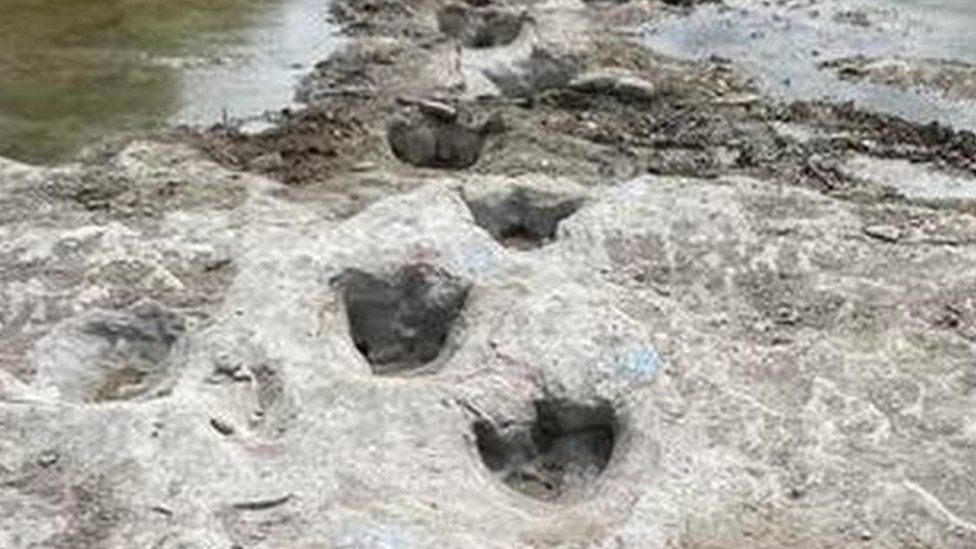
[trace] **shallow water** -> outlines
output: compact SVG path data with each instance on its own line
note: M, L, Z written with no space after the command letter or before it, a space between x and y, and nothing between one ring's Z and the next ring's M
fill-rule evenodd
M972 102L948 100L933 92L900 90L890 86L843 81L817 66L823 61L856 55L875 57L897 56L942 58L976 62L976 44L971 29L976 28L976 3L969 0L893 0L760 2L747 0L727 0L726 5L706 5L685 16L672 16L648 26L645 38L652 47L670 55L699 58L717 55L731 59L751 72L765 91L786 99L829 99L854 102L860 107L895 114L921 122L939 120L960 128L976 129L976 106ZM853 7L862 8L871 24L863 27L846 15Z
M327 20L327 0L0 0L0 155L30 162L51 162L69 159L84 147L103 138L156 129L174 123L211 124L227 118L247 118L291 104L297 79L315 62L327 56L334 43Z
M976 180L970 174L951 173L935 170L928 166L904 160L880 159L867 156L854 156L847 161L843 168L848 174L865 181L888 188L899 195L909 199L925 202L949 203L956 202L971 202L976 200Z

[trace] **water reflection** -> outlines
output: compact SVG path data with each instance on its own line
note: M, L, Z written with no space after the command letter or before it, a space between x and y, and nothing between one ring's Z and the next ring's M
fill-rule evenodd
M896 114L918 121L943 120L961 128L976 129L976 110L970 102L956 101L923 91L904 90L868 82L839 81L835 75L818 67L822 61L858 55L873 57L940 58L976 61L976 44L971 39L971 29L976 23L976 8L967 0L929 0L924 9L907 0L857 0L841 3L820 4L805 2L759 2L743 0L728 0L721 5L707 5L686 16L675 16L650 26L645 39L652 47L672 55L698 57L717 55L731 58L757 77L762 88L771 94L789 99L829 99L854 102L863 108ZM860 25L849 9L859 4L870 15L871 25Z
M310 63L324 54L329 42L325 0L0 0L0 155L33 162L47 162L69 158L83 146L107 135L148 130L173 121L214 123L225 109L232 115L249 115L289 101L298 65Z

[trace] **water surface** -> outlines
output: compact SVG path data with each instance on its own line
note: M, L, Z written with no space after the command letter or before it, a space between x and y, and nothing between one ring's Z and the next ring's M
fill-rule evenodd
M69 159L86 146L106 137L156 129L172 123L211 124L226 118L249 117L290 104L297 79L316 61L326 57L334 43L327 20L327 0L0 0L0 155L31 162L53 162Z
M895 114L921 122L940 120L961 128L976 129L976 103L946 99L935 92L902 90L878 84L842 81L830 72L817 68L822 61L850 56L936 58L976 62L976 2L969 0L883 0L762 2L746 0L727 0L724 5L711 4L700 7L687 16L672 16L648 26L645 39L653 47L671 55L700 58L716 55L729 58L756 76L762 89L776 96L788 99L828 99L854 102L860 107Z

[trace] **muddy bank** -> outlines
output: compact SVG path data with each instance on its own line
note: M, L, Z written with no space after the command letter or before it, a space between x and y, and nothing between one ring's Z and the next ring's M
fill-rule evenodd
M680 15L688 7L668 4L563 6L498 4L487 8L417 1L368 3L340 1L333 6L334 17L354 39L343 50L320 64L300 89L300 97L310 103L310 109L284 115L281 127L254 136L221 127L188 138L225 166L261 173L299 187L332 188L350 180L381 180L392 172L422 179L436 175L429 167L462 168L476 173L569 175L592 184L646 173L708 177L723 173L764 176L804 186L837 191L860 185L836 168L843 156L854 153L909 160L971 172L976 168L976 135L938 123L921 124L844 105L813 101L784 102L765 96L741 68L720 57L691 62L661 56L635 42L629 34L651 19ZM443 112L418 112L418 100L440 104ZM422 145L405 157L396 139ZM447 151L448 144L467 142L466 150ZM514 22L493 28L501 13ZM566 32L576 37L569 45L562 38ZM404 129L404 119L412 120L413 130Z

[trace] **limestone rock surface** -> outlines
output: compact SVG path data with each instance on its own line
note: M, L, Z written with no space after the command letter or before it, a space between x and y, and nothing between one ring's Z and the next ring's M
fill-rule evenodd
M83 186L77 166L49 171L4 163L0 174L0 548L246 548L829 547L976 546L976 249L951 238L976 232L976 221L964 213L908 207L914 222L887 218L901 238L879 242L864 230L881 222L876 207L742 177L711 180L646 177L595 189L545 177L454 176L378 202L346 220L330 217L313 201L292 201L273 182L186 160L181 148L137 143L119 156L109 189ZM518 246L498 228L500 218L532 241ZM140 214L139 196L160 192L156 210ZM20 215L17 204L32 204L34 215Z

